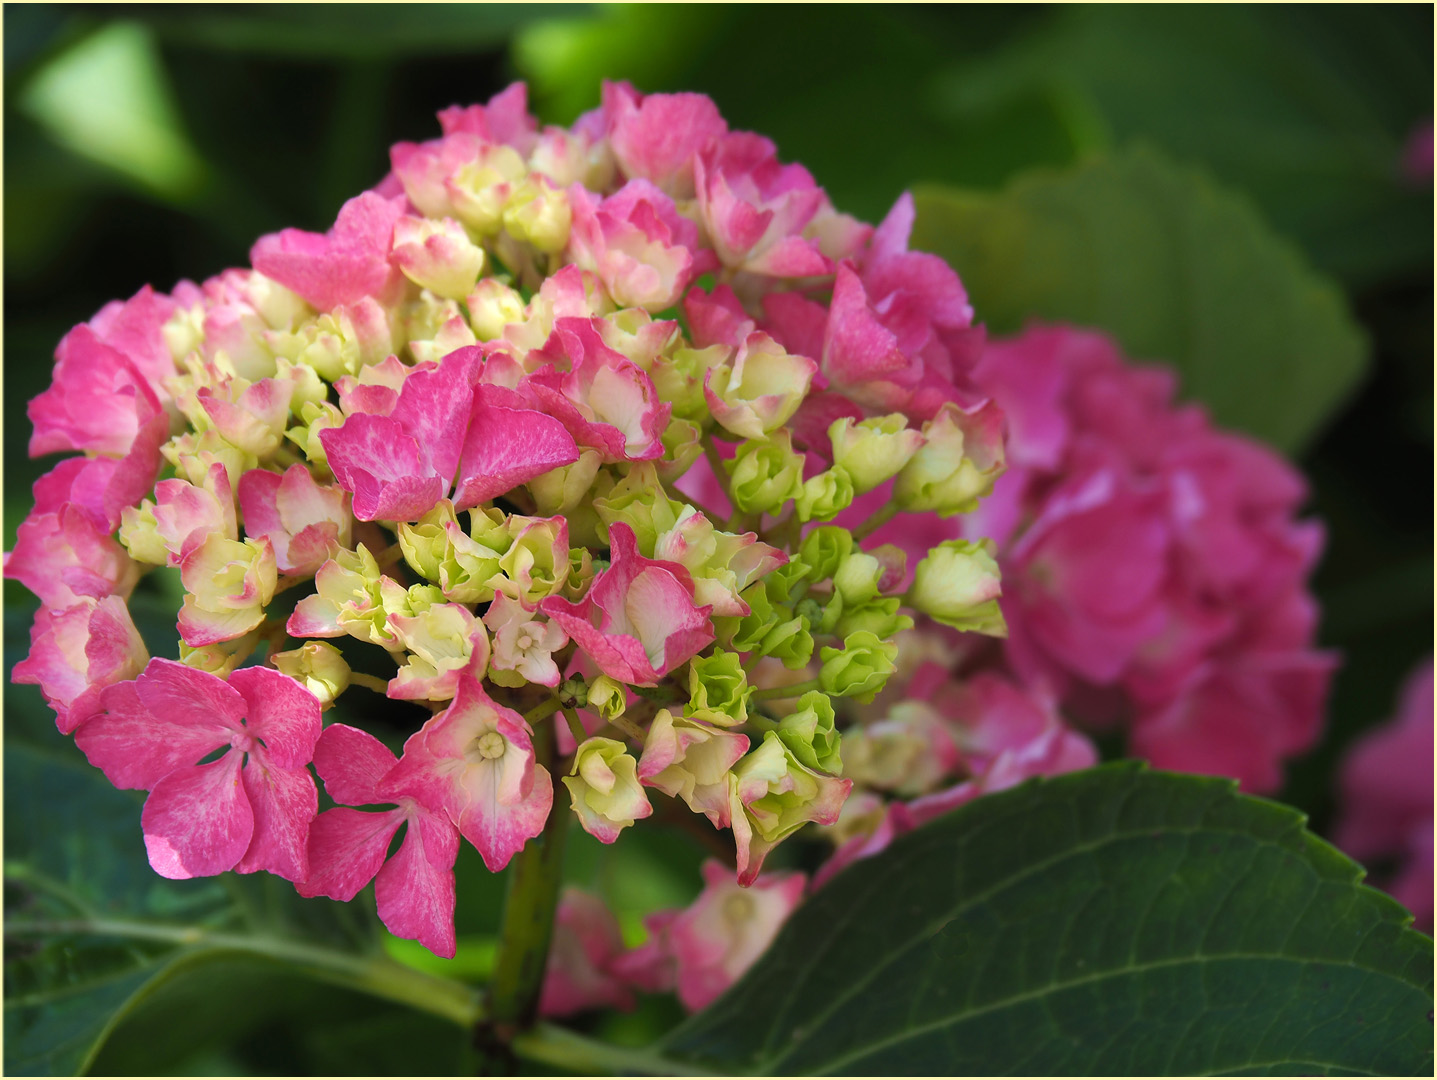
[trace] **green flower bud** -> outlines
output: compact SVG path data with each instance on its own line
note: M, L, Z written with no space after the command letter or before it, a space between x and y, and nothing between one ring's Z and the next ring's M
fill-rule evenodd
M842 762L840 756L840 735L835 726L835 714L830 697L818 691L809 691L798 700L798 711L780 721L777 734L798 761L809 768L835 775L842 773Z
M860 605L879 596L879 583L885 570L880 560L868 553L856 551L844 558L833 576L835 592L842 597L845 607Z
M891 496L899 509L907 511L935 511L944 516L970 512L977 507L978 498L991 493L993 484L1005 467L1001 413L996 407L986 405L970 414L949 401L922 427L926 442L898 474Z
M398 540L408 565L426 580L437 583L445 596L456 603L472 604L492 600L496 585L502 580L501 553L507 546L507 533L503 534L504 548L496 549L474 539L459 526L452 502L445 498L413 524L402 523L397 526Z
M899 597L884 597L875 599L854 607L845 607L833 621L830 631L837 636L846 638L857 632L866 631L881 639L887 640L912 627L915 623L909 615L899 613L900 601Z
M505 326L522 321L525 317L525 304L520 294L511 287L494 278L486 278L479 281L466 300L470 326L479 341L490 341L502 336Z
M810 580L818 582L832 577L842 562L853 549L854 543L851 531L838 526L826 525L814 528L804 538L799 549L800 558L810 567Z
M188 646L182 639L179 643L179 660L187 666L226 678L252 655L259 644L260 634L257 628L238 638L214 644L197 647Z
M920 432L907 427L907 418L901 412L856 422L852 417L843 417L833 422L829 430L835 465L845 470L852 480L855 493L862 494L875 488L898 473L924 444L925 438Z
M808 566L801 557L793 557L786 564L771 571L763 578L768 597L776 603L791 606L795 599L807 591L807 585L812 576Z
M611 722L623 715L626 709L626 692L623 684L608 675L601 675L587 682L587 707L607 722Z
M593 500L593 505L604 525L604 536L615 522L624 521L633 529L640 552L652 555L659 534L674 528L687 504L669 498L652 462L631 464L629 474L617 482L607 494Z
M695 657L690 660L688 684L690 699L684 710L684 716L727 727L744 722L747 718L747 703L752 690L748 684L737 652L718 652L708 657Z
M732 649L742 652L751 652L760 647L770 631L792 615L786 609L776 605L769 599L764 584L760 582L750 586L741 593L741 597L750 608L750 614L735 620L729 645ZM726 625L730 620L715 620L716 626L721 622Z
M778 659L790 670L798 670L804 667L811 658L815 643L809 631L809 620L801 615L780 622L769 630L758 647L760 655Z
M505 231L515 239L529 244L541 252L552 254L561 251L568 242L571 224L571 209L567 192L554 186L545 178L538 174L533 174L519 186L509 195L503 213L503 226Z
M298 415L302 423L286 430L286 437L297 446L305 456L309 464L317 470L316 480L331 478L326 455L318 435L320 431L341 426L345 420L343 413L334 404L327 402L306 402L301 405Z
M889 677L896 669L895 660L899 649L895 643L883 641L868 631L859 631L847 638L843 650L825 647L820 650L822 665L819 676L820 687L828 694L841 697L852 697L863 703L870 702L883 687Z
M673 483L686 473L703 454L701 426L691 420L673 416L660 437L664 447L664 456L654 463L660 480L666 483Z
M279 671L297 681L313 694L324 707L330 704L349 686L351 670L338 648L323 641L308 641L298 649L273 654L270 660Z
M637 778L637 763L623 743L610 738L593 737L586 740L577 748L571 773L561 779L570 792L573 808L584 829L605 843L613 843L622 829L652 813L652 808Z
M836 466L808 479L794 502L800 520L806 522L812 520L827 521L851 505L855 494L853 484L847 472Z
M673 404L673 416L704 424L711 420L711 414L705 399L703 389L705 373L726 363L732 352L731 348L722 344L716 344L703 349L694 349L682 345L674 350L671 356L657 356L647 371L661 400Z
M581 450L579 459L569 465L553 469L527 482L527 487L534 498L537 511L540 515L547 516L564 513L575 507L588 496L601 465L601 457L597 451L588 448Z
M803 490L803 456L792 449L790 433L786 430L779 430L766 440L746 440L740 443L735 457L724 462L724 467L729 476L730 495L737 509L746 513L776 512L786 501L798 498Z
M933 548L916 569L914 581L905 598L911 606L948 626L998 637L1006 636L1006 625L998 603L1001 592L999 567L994 557L992 541L950 540Z
M131 557L138 561L159 566L168 565L169 553L164 538L157 532L157 522L154 514L155 504L147 498L138 507L127 507L122 510L119 540L127 549Z

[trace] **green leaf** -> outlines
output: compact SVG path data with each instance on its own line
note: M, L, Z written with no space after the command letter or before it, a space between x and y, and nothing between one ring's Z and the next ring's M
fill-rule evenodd
M265 874L180 881L161 879L147 864L139 822L143 793L116 791L67 744L57 752L10 739L5 754L5 1071L12 1074L71 1075L86 1071L120 1024L182 976L190 988L214 987L240 969L266 968L354 990L467 1026L477 1017L477 992L467 985L412 970L382 954L366 900L352 905L300 898L289 883ZM213 1034L198 1023L182 1031L192 1048ZM234 1025L234 1007L209 1011ZM247 1020L263 1019L274 1003L263 1003Z
M1065 171L1025 173L996 195L927 186L916 193L918 211L912 246L938 253L953 265L969 290L978 317L997 333L1014 333L1031 319L1066 321L1109 331L1135 359L1170 362L1181 372L1183 393L1206 403L1218 423L1249 432L1290 452L1299 450L1334 412L1365 369L1367 346L1336 288L1309 268L1295 248L1270 229L1245 200L1150 150L1141 149Z
M988 795L894 842L885 852L847 869L803 906L756 965L716 1003L673 1032L657 1049L667 1058L750 1075L1363 1073L1432 1075L1432 945L1395 901L1361 885L1362 869L1303 828L1304 817L1288 807L1238 794L1229 780L1151 772L1121 762Z
M955 61L935 82L935 96L957 117L1044 89L1060 90L1080 101L1115 145L1139 138L1155 143L1182 161L1201 162L1223 181L1243 189L1281 232L1298 240L1319 267L1355 283L1428 266L1432 260L1432 192L1403 183L1398 167L1402 145L1417 121L1432 113L1432 11L1398 6L1229 6L1198 8L1134 5L1077 5L1054 10L1046 25L984 54Z

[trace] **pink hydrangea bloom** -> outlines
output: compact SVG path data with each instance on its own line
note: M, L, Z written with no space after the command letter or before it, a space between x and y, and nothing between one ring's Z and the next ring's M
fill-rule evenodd
M36 507L18 527L15 547L4 556L4 575L20 581L49 608L70 608L86 598L98 599L112 595L127 598L139 578L139 566L112 537L113 524L97 520L92 510L69 500L69 489L78 472L66 462L35 484Z
M455 700L406 741L400 761L386 782L414 797L432 813L447 813L462 835L479 851L490 871L500 871L527 841L542 832L553 801L552 779L546 767L535 762L530 728L518 713L493 701L471 673L460 674Z
M540 606L608 676L636 685L655 685L661 677L697 653L714 639L710 607L696 605L692 578L687 569L676 563L648 559L639 554L633 528L619 521L610 528L612 565L596 577L582 602L575 603L559 597L547 597Z
M394 755L370 734L340 723L326 727L314 750L314 764L330 796L342 805L324 812L313 821L308 841L309 875L296 884L300 894L349 901L373 879L379 916L392 934L419 941L438 956L453 958L456 950L454 915L456 899L453 866L458 854L459 832L446 814L431 811L399 785L386 781L398 763ZM399 827L406 826L404 840L392 858L387 853ZM394 809L377 812L356 811L353 806L395 803Z
M695 157L714 140L727 133L727 126L711 99L704 95L691 93L640 95L629 83L603 83L603 116L607 125L609 142L625 177L646 179L676 200L693 197Z
M149 790L141 822L151 865L162 877L177 878L208 876L232 869L244 873L265 870L296 882L308 877L307 833L317 810L317 791L307 768L321 729L319 702L295 681L270 669L253 667L233 672L228 681L172 661L154 658L134 681L117 683L103 691L100 712L75 729L76 744L116 787ZM225 752L215 761L200 764L201 760L222 747Z
M666 918L651 921L652 941L619 966L631 978L662 986L662 974L652 969L671 964L679 1000L694 1013L712 1002L742 976L764 952L802 899L807 879L800 873L775 873L763 875L746 888L735 883L732 871L711 858L701 866L706 888L689 907Z
M457 472L456 507L464 510L536 476L577 460L579 451L564 425L498 386L475 387L484 352L476 346L452 351L436 368L407 375L388 414L356 413L341 426L319 432L330 465L343 488L353 493L353 513L360 520L412 521L422 516L449 492Z
M386 304L395 301L406 281L398 268L390 264L391 238L396 221L404 214L404 200L366 192L344 203L334 226L324 236L292 228L260 238L250 252L254 269L297 293L321 312L371 296Z
M150 657L123 600L115 595L99 599L85 598L71 608L41 608L31 629L31 649L27 658L14 666L12 680L39 685L55 714L59 730L66 735L101 709L101 694L106 687L133 678L143 670Z
M546 972L538 1007L540 1016L563 1017L592 1008L611 1007L627 1010L634 1006L632 991L613 971L615 961L624 953L618 922L601 899L572 887L565 887L557 909Z
M1430 659L1409 675L1401 694L1396 716L1385 724L1363 734L1347 751L1340 770L1341 812L1332 838L1348 854L1365 861L1396 858L1396 872L1375 881L1412 911L1417 927L1430 932L1433 922L1433 750L1434 728L1433 665Z
M338 487L317 485L310 470L296 463L281 474L260 469L249 470L239 479L238 494L248 536L268 538L274 549L278 570L285 574L311 575L340 549L349 547L352 521L345 493Z
M575 264L596 274L617 304L624 307L635 306L658 312L675 304L694 277L714 267L712 253L698 247L697 226L679 214L670 198L648 181L636 178L610 197L598 200L581 185L572 185L568 192L574 220L569 239L569 252Z

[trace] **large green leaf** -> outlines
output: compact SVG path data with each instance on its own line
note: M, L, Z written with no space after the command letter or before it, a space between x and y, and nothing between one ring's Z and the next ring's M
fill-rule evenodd
M1299 812L1237 793L1228 780L1149 772L1122 762L989 795L895 842L886 851L845 871L807 902L759 962L720 1000L671 1034L660 1051L678 1062L749 1074L1110 1074L1359 1073L1432 1075L1432 945L1395 901L1360 885L1361 868L1305 830Z
M1015 332L1031 319L1063 320L1112 332L1134 358L1173 363L1181 373L1183 393L1207 404L1216 419L1294 452L1315 434L1361 375L1366 359L1366 343L1336 288L1309 268L1293 246L1276 235L1244 199L1149 150L1140 149L1066 171L1025 173L996 195L931 187L918 190L914 246L940 254L955 267L970 292L978 317L999 333Z
M1056 9L1046 25L976 57L956 58L935 82L935 97L960 116L1049 87L1077 99L1110 141L1118 145L1135 138L1152 141L1181 160L1199 162L1255 199L1278 230L1298 240L1320 268L1354 282L1367 282L1432 263L1431 189L1403 182L1398 166L1403 142L1418 120L1432 113L1433 56L1428 44L1433 28L1431 7L1327 5L1253 6L1075 5Z

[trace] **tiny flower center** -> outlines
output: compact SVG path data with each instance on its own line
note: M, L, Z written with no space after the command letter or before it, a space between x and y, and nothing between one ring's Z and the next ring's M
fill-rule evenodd
M532 648L533 644L533 638L527 633L521 632L516 640L516 647L518 651L526 652Z
M231 736L230 743L231 747L243 753L248 753L252 751L254 746L254 739L248 734L244 732L236 732Z
M754 901L748 894L735 892L729 895L725 900L723 906L723 913L725 918L731 925L738 926L747 922L754 913Z
M505 750L505 738L495 730L485 733L476 740L476 748L483 759L496 759L502 756Z

